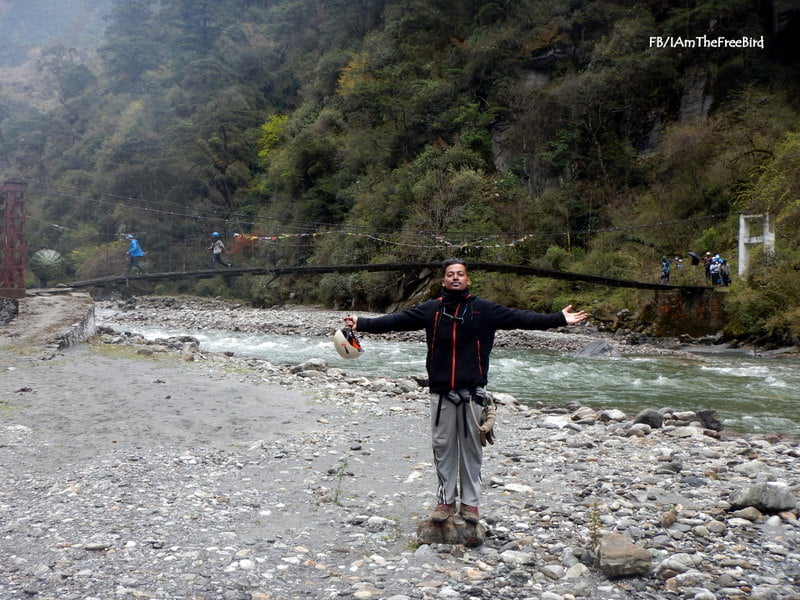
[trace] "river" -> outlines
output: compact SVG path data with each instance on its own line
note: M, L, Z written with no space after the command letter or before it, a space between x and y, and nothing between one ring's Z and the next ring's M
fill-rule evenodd
M690 411L705 409L716 409L726 429L755 434L783 432L800 438L800 416L796 413L800 396L800 361L796 358L761 358L736 354L702 354L695 358L663 357L578 358L573 356L528 350L496 348L492 355L489 390L512 394L523 403L541 402L561 406L574 401L597 408L616 408L633 415L645 408L671 408ZM232 352L238 356L263 358L275 364L298 364L312 358L325 358L331 367L341 367L351 374L371 377L384 376L399 379L415 373L424 373L425 344L370 339L363 356L353 360L341 359L334 350L331 339L207 330L200 331L128 326L126 330L144 335L148 339L190 334L198 339L203 350L214 352Z

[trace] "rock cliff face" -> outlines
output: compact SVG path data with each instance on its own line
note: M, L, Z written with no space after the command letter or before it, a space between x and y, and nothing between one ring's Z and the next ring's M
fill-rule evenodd
M711 81L711 77L707 66L697 66L687 70L685 77L686 82L680 104L679 115L679 121L690 121L697 120L702 121L706 119L709 113L713 98L709 91Z

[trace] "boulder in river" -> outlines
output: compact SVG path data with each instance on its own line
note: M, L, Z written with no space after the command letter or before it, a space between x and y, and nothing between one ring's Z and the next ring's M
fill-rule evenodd
M606 356L613 357L618 355L611 344L605 340L596 340L591 342L582 349L574 353L573 356L578 357L595 357Z

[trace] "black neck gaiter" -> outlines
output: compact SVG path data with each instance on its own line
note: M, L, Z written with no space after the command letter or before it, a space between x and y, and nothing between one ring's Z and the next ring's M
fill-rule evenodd
M468 287L467 289L463 290L454 291L443 289L442 293L442 297L443 303L447 306L456 305L465 301L470 294Z

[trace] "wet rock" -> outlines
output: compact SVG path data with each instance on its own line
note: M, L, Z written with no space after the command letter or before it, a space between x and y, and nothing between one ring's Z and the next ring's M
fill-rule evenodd
M573 356L578 357L594 357L605 356L612 357L617 356L617 353L613 346L608 342L604 340L595 340L590 343L580 350L574 353Z
M634 417L633 422L635 424L643 423L649 426L655 430L663 426L663 416L660 411L652 409L645 409L640 412Z
M696 416L703 428L718 432L723 430L722 424L718 416L718 413L714 410L700 410L696 412Z

